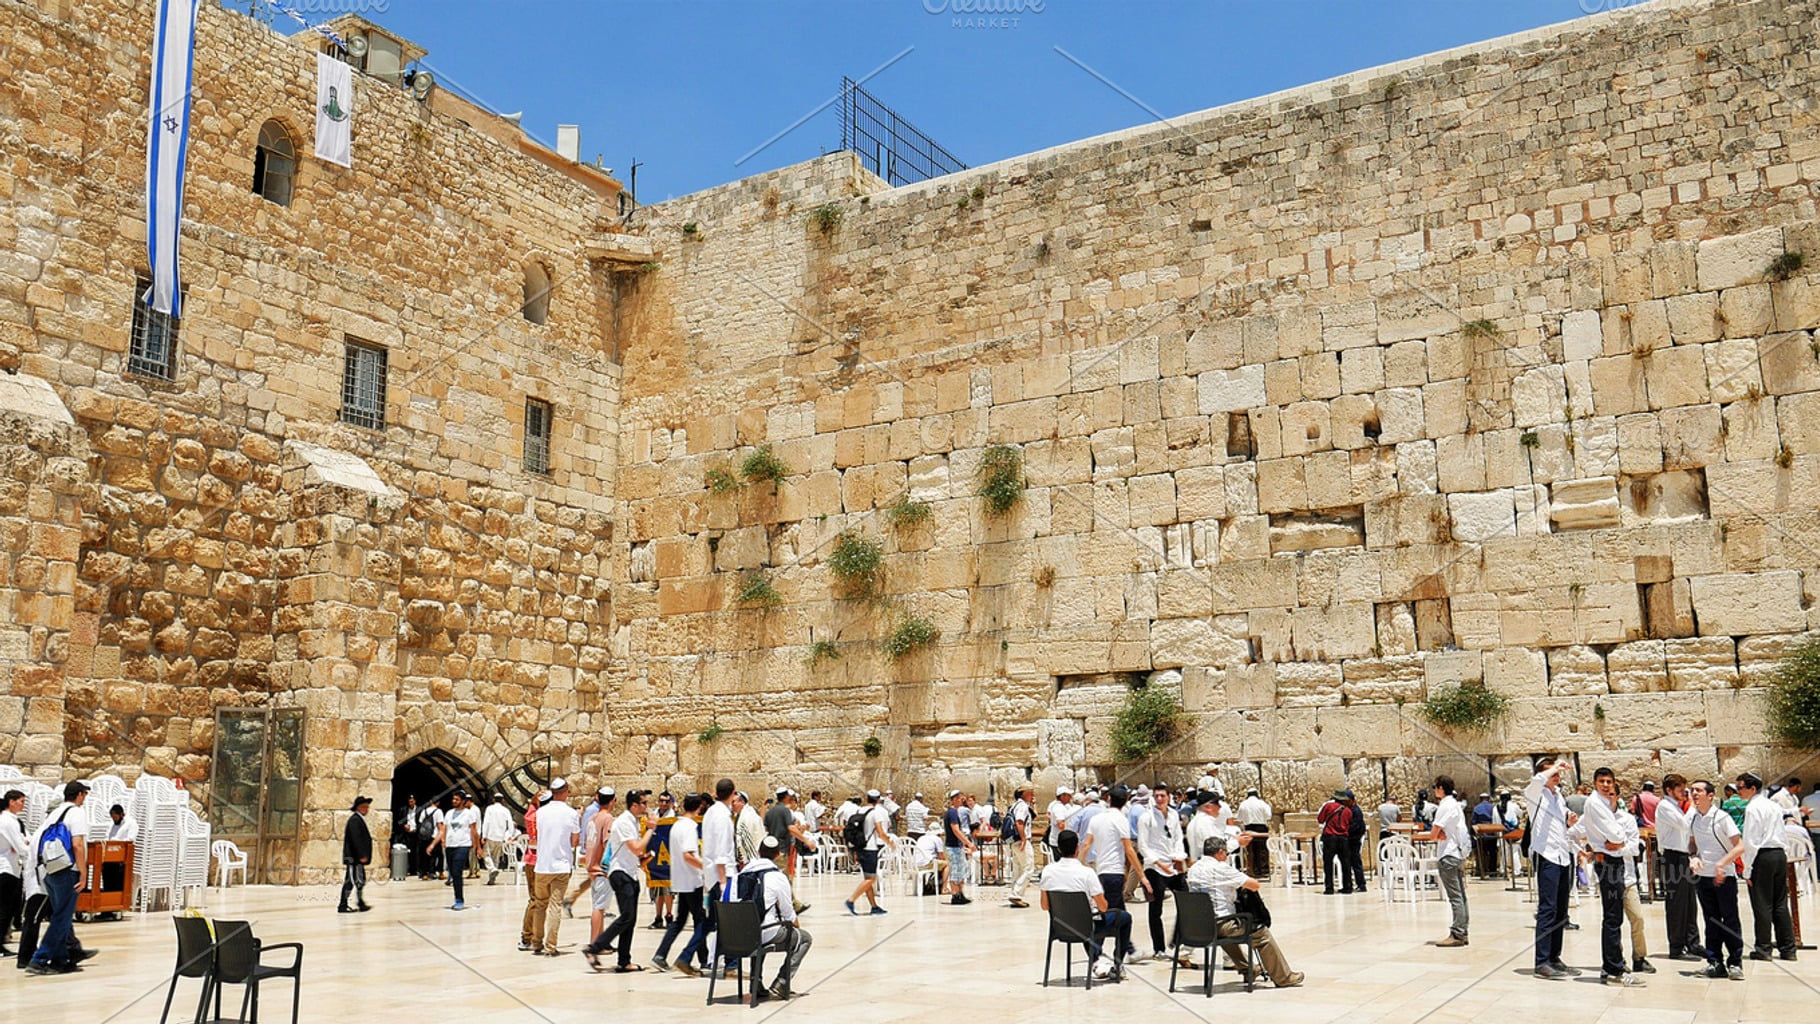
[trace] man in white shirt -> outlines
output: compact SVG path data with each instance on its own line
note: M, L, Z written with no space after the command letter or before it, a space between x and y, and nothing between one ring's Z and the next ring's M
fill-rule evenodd
M1055 798L1048 806L1049 826L1046 835L1046 841L1052 862L1060 857L1057 848L1057 839L1060 833L1071 828L1070 821L1077 809L1072 802L1072 789L1065 784L1057 787Z
M642 970L642 966L631 963L631 941L635 932L642 868L652 833L644 833L643 826L648 797L647 791L634 789L628 792L625 810L613 821L608 838L610 857L606 879L617 902L617 917L584 951L584 957L595 972L602 970L600 954L617 946L616 974Z
M1225 839L1216 836L1206 841L1202 856L1187 872L1187 883L1190 891L1210 893L1216 918L1230 918L1237 913L1236 899L1239 889L1258 891L1260 884L1229 863L1230 849ZM1222 920L1219 926L1220 936L1230 938L1246 934L1249 945L1256 950L1265 972L1275 987L1293 987L1302 984L1304 974L1293 971L1267 927L1259 925L1248 932L1239 919ZM1249 964L1241 958L1234 947L1228 946L1226 952L1234 967L1252 981L1253 971Z
M676 907L675 917L670 921L652 961L653 966L659 973L670 970L668 954L687 923L691 929L691 937L686 943L680 959L686 963L699 954L703 967L707 963L705 941L697 941L706 924L702 891L705 863L701 855L699 825L707 798L704 794L690 793L683 798L680 811L671 827L668 846L671 859L671 885Z
M1089 826L1089 851L1094 869L1100 878L1109 908L1125 910L1123 887L1133 865L1140 863L1130 829L1126 807L1130 798L1129 790L1123 784L1114 786L1108 795L1107 808L1093 818ZM1135 945L1118 951L1120 956L1129 958L1136 952ZM1151 896L1149 879L1141 881L1147 894Z
M737 792L732 779L724 778L717 781L713 801L706 805L700 828L705 911L705 922L697 928L675 963L677 972L696 978L701 975L691 962L693 955L703 951L709 963L714 963L716 948L715 930L718 919L717 904L731 895L731 883L736 874L734 827L731 804Z
M914 867L919 871L926 869L933 865L937 873L937 892L945 891L947 884L947 876L949 867L941 832L937 831L927 831L916 840L913 847Z
M1755 942L1749 958L1764 961L1770 960L1772 939L1782 961L1794 961L1797 955L1791 915L1784 827L1785 809L1763 793L1763 780L1754 773L1746 772L1736 779L1739 793L1747 802L1742 832L1746 853L1744 864L1753 916Z
M1807 829L1816 839L1820 841L1820 786L1800 799L1799 808ZM1799 788L1799 780L1791 780L1790 788Z
M1219 778L1219 768L1217 764L1210 764L1205 768L1205 773L1198 783L1198 789L1204 794L1210 792L1216 796L1224 803L1226 794L1223 784Z
M485 845L485 862L489 873L486 885L493 885L504 865L506 854L506 844L514 838L516 831L511 812L505 801L503 793L496 791L482 815L481 838Z
M1737 873L1746 851L1742 836L1730 814L1719 805L1712 782L1698 779L1689 788L1695 810L1688 823L1693 855L1689 865L1696 877L1696 891L1703 913L1706 942L1707 977L1743 980L1743 944L1737 897Z
M930 809L923 801L923 794L919 792L914 794L912 801L904 809L904 818L907 838L914 844L927 832L927 821Z
M1227 822L1228 818L1221 799L1210 797L1199 804L1189 821L1186 830L1186 850L1190 864L1198 860L1208 838L1218 837L1227 841L1228 846L1242 848L1252 844L1254 834L1249 832L1235 832Z
M901 807L894 799L892 791L887 790L883 793L880 804L885 810L889 821L895 822Z
M1033 841L1034 825L1034 788L1026 785L1016 791L1014 800L1004 819L1004 827L1001 838L1007 849L1012 877L1007 904L1014 908L1027 908L1028 904L1025 895L1028 886L1035 876L1035 861Z
M1080 837L1071 830L1063 830L1057 841L1058 858L1044 868L1039 881L1041 906L1046 912L1050 906L1051 893L1072 892L1085 894L1095 915L1091 935L1084 936L1089 954L1089 969L1095 978L1120 978L1123 974L1123 951L1131 946L1132 916L1121 908L1111 908L1102 881L1094 871L1078 859ZM1114 936L1115 948L1111 965L1104 964L1102 941L1107 935Z
M83 806L90 788L82 781L70 781L64 788L64 805L51 811L45 821L28 841L28 867L41 871L42 883L47 898L46 925L27 969L31 974L62 974L79 970L79 948L73 930L73 918L76 901L86 878L88 819ZM55 872L43 871L41 848L45 833L58 823L68 828L71 839L67 853L73 856L69 865Z
M812 790L809 799L803 807L803 812L807 820L808 831L813 835L819 835L822 830L822 818L827 809L821 801L821 790ZM816 845L819 846L819 840Z
M1387 793L1384 799L1377 808L1377 815L1379 822L1379 828L1377 832L1377 838L1381 839L1393 832L1391 826L1397 823L1400 817L1400 808Z
M1642 981L1625 968L1622 943L1625 886L1624 865L1631 848L1619 821L1616 779L1611 769L1602 766L1594 772L1594 793L1584 803L1584 813L1577 823L1593 855L1593 870L1598 881L1601 909L1601 981L1606 984L1637 985Z
M478 837L480 814L472 805L464 791L457 791L451 795L452 807L439 821L437 836L432 842L432 848L440 846L444 854L447 872L453 888L454 902L449 909L457 911L465 910L464 887L468 861Z
M1467 827L1464 807L1457 797L1454 782L1450 776L1442 775L1435 779L1434 794L1437 802L1431 829L1415 838L1437 843L1437 867L1443 891L1450 905L1451 917L1448 937L1433 943L1438 947L1450 948L1468 946L1469 914L1464 875L1464 864L1471 847L1470 833Z
M135 842L138 831L138 825L122 804L114 804L109 811L111 822L106 841Z
M1168 956L1163 925L1164 892L1184 890L1186 862L1180 820L1170 804L1170 789L1160 781L1151 793L1151 805L1139 815L1135 848L1139 854L1148 893L1148 919L1152 948L1151 959L1164 959Z
M537 857L530 880L528 904L521 929L520 949L552 956L559 955L557 943L562 914L560 906L568 878L572 871L580 833L580 816L567 802L571 790L566 779L559 776L552 783L550 800L536 811Z
M761 906L761 944L755 954L752 970L752 1001L754 1005L768 998L790 998L793 979L812 944L812 936L798 924L790 886L776 865L781 846L775 837L768 835L760 842L756 856L740 870L741 884ZM765 956L774 950L786 953L786 961L773 985L767 990L762 982Z
M834 822L835 832L843 830L850 815L860 810L856 797L849 796L834 811Z
M863 880L844 904L851 915L857 915L856 902L863 896L868 900L872 916L887 913L878 905L877 880L880 851L887 845L894 850L898 848L895 838L889 834L889 818L881 804L882 795L875 788L865 794L870 808L864 812L863 828L864 846L857 853Z
M1575 853L1567 831L1573 824L1560 791L1562 777L1569 767L1569 762L1549 756L1538 759L1536 772L1525 791L1524 798L1532 813L1530 836L1532 854L1537 861L1536 886L1538 905L1534 936L1534 976L1543 979L1567 978L1579 974L1560 960L1575 869Z
M1697 901L1694 878L1690 865L1690 842L1689 819L1691 808L1687 792L1687 779L1678 773L1670 773L1662 779L1663 796L1656 806L1656 836L1662 862L1663 883L1666 890L1666 923L1668 934L1669 960L1699 961L1704 959L1697 917Z
M1248 844L1249 861L1251 874L1260 878L1269 875L1268 844L1256 840L1268 837L1273 810L1270 804L1261 798L1258 788L1249 788L1246 797L1237 808L1236 819L1242 831L1254 837ZM1190 845L1187 849L1192 859L1196 854L1194 846Z
M8 789L0 803L0 957L14 956L5 947L11 928L20 918L24 903L23 888L23 871L26 849L26 843L20 815L24 812L25 796L22 790Z

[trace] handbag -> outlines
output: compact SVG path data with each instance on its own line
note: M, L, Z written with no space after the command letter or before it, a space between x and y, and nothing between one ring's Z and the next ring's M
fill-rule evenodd
M1234 906L1237 913L1248 916L1253 919L1255 926L1268 928L1271 924L1271 915L1259 892L1251 889L1239 889L1235 896Z

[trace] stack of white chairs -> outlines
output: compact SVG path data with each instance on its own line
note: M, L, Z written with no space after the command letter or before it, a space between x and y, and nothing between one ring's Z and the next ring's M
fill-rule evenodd
M209 877L212 831L210 824L187 805L176 809L180 839L177 859L174 892L182 907L199 906L204 902Z
M25 814L22 824L23 830L28 836L42 826L52 804L61 800L61 792L45 784L29 780L19 787L23 790L26 796Z
M1414 845L1407 838L1393 835L1380 841L1378 849L1380 878L1379 887L1384 900L1394 900L1398 891L1406 893L1413 902L1428 895L1430 881L1438 898L1441 894L1440 876L1432 861L1418 859Z
M179 811L187 809L188 799L169 779L147 773L140 776L134 785L132 811L139 825L135 848L135 869L137 886L134 904L141 911L163 908L174 909L177 889L177 864L181 842L181 826Z
M84 805L89 821L87 841L94 842L105 841L113 823L109 811L115 804L131 809L130 791L124 781L117 775L104 774L86 781L91 789Z

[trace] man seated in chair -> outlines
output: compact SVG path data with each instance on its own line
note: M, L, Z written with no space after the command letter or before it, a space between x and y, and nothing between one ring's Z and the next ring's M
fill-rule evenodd
M1050 907L1050 892L1077 892L1086 894L1095 913L1093 934L1085 937L1090 959L1090 969L1096 979L1123 980L1123 951L1131 946L1132 916L1123 909L1109 910L1104 887L1099 876L1078 858L1079 838L1074 831L1065 830L1058 834L1056 845L1059 858L1045 867L1040 877L1041 905L1046 912ZM1115 937L1115 952L1110 967L1102 962L1102 940L1107 934Z
M1228 919L1237 913L1235 902L1239 890L1259 891L1261 885L1229 862L1230 848L1226 839L1216 836L1206 839L1203 848L1204 854L1187 872L1187 883L1190 891L1210 893L1215 915L1220 919L1219 933L1224 939L1245 935L1241 922ZM1246 941L1258 952L1266 973L1276 987L1295 987L1304 980L1304 975L1291 969L1267 927L1257 926L1250 931ZM1233 965L1250 979L1252 968L1242 960L1234 947L1228 946L1226 952Z
M933 868L937 876L936 893L946 890L949 864L941 832L937 831L928 831L914 840L913 855L914 868L919 872Z
M755 1005L767 998L790 998L792 984L802 961L812 944L812 936L799 925L788 878L777 868L776 861L781 855L781 845L775 836L767 835L759 842L756 856L741 869L738 890L742 898L749 885L752 899L761 907L761 944L755 954L752 972L752 1000ZM786 953L786 961L775 983L766 991L762 981L765 955L773 950Z

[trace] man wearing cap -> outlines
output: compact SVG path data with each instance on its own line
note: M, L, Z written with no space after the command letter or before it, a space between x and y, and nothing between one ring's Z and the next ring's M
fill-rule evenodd
M1754 926L1754 947L1748 957L1761 961L1770 961L1772 940L1782 960L1793 961L1797 957L1789 899L1787 860L1783 822L1786 811L1763 792L1763 779L1754 773L1746 772L1736 778L1739 795L1747 801L1742 829L1745 854L1741 862L1747 882Z
M1057 843L1060 833L1070 829L1070 820L1077 810L1072 801L1073 794L1071 788L1066 783L1057 787L1055 796L1047 808L1049 823L1045 838L1051 862L1059 858Z
M616 974L640 971L643 966L631 962L631 945L636 925L640 877L648 846L654 832L644 832L643 820L647 805L646 791L635 789L629 791L624 812L614 819L608 834L609 863L605 872L608 885L617 904L617 917L584 950L584 957L595 972L602 970L600 954L617 946ZM597 871L599 867L590 863L590 873Z
M459 911L465 909L464 888L469 858L478 842L480 815L465 791L458 790L451 795L452 806L439 823L437 836L432 842L432 846L440 846L444 854L446 870L453 888L454 902L449 909Z
M521 928L520 948L550 956L560 955L557 945L561 918L561 903L568 877L572 872L581 829L579 815L567 802L571 790L566 779L560 776L552 781L550 799L536 813L536 860L530 880L528 904Z
M1034 788L1024 784L1016 790L1011 808L1005 815L1001 840L1007 848L1012 878L1008 898L1008 905L1014 908L1025 908L1029 905L1025 897L1028 886L1035 876L1034 835Z
M777 859L782 853L782 845L776 837L767 834L761 841L755 857L740 870L740 889L750 892L752 899L759 904L761 916L761 944L755 953L752 971L752 1001L754 1005L768 998L790 998L793 979L812 944L812 935L799 926L789 884L777 866ZM773 951L785 953L786 960L775 982L767 990L762 980L766 954Z
M1353 811L1347 804L1348 790L1335 790L1331 799L1317 811L1317 821L1321 825L1322 871L1325 884L1324 894L1332 896L1337 871L1342 894L1352 893L1347 851Z
M481 836L485 846L485 861L489 873L486 885L494 885L506 858L506 845L514 837L515 829L511 812L506 803L503 793L496 791L482 815Z
M27 855L33 881L42 885L48 904L45 929L26 970L34 974L72 973L80 969L80 947L73 932L73 918L77 897L86 879L88 819L83 806L90 788L78 780L73 780L64 787L64 805L50 814L29 841ZM72 840L68 851L72 856L70 863L59 870L49 872L43 862L45 833L58 823L67 827Z
M951 790L948 799L948 808L943 817L944 842L949 862L949 888L952 905L964 905L972 902L964 893L965 883L970 880L971 854L974 848L970 818L963 806L964 798L960 790Z
M354 798L347 826L342 831L342 901L337 909L340 913L358 913L372 909L366 901L366 867L373 862L373 833L366 828L366 811L373 806L373 798L362 795ZM348 907L348 897L353 897L359 909Z
M855 854L859 861L863 880L844 904L851 915L858 915L856 904L861 896L865 896L870 904L870 914L881 915L886 913L878 904L878 863L880 852L887 844L895 851L898 845L888 830L889 818L880 803L881 795L877 789L867 791L868 810L864 811L863 832L865 842Z

